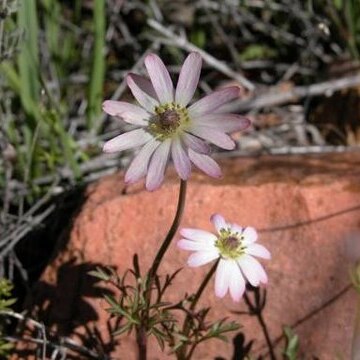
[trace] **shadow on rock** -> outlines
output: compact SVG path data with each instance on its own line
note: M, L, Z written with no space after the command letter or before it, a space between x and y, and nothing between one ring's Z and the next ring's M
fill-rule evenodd
M26 307L31 310L31 318L38 319L46 326L48 343L47 356L51 356L58 343L63 343L67 337L75 338L79 346L71 349L75 353L74 360L83 352L93 351L99 359L107 359L106 354L110 353L118 344L112 335L119 325L121 319L109 318L105 328L100 332L95 325L100 316L92 304L93 300L103 302L106 309L106 303L102 300L104 295L115 295L112 291L100 285L101 280L88 274L102 264L86 263L77 264L78 259L74 258L61 265L54 277L52 283L41 281L37 283ZM25 359L32 353L34 354L34 349L29 349L25 346L18 349L17 355ZM34 338L34 332L27 328L26 332ZM83 354L87 358L93 358L88 354ZM72 359L70 353L67 358Z
M234 360L243 360L247 359L250 354L251 349L253 344L253 339L246 343L246 339L244 333L240 332L232 339L234 351L231 359ZM221 357L217 357L213 360L225 360L225 358Z

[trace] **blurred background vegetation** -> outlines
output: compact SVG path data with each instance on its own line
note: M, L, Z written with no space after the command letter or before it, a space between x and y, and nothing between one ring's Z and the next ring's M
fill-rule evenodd
M173 0L0 0L0 203L0 277L16 282L17 296L21 298L41 272L55 244L57 232L68 218L69 195L85 184L128 164L128 154L106 155L101 153L101 146L105 140L124 131L128 125L108 119L102 112L101 104L104 99L132 99L123 80L128 71L143 72L143 60L148 52L158 52L176 78L183 60L190 50L201 51L205 61L198 96L225 84L238 84L242 89L242 98L232 109L248 115L253 121L253 127L243 135L236 135L239 147L233 152L238 156L250 156L256 154L292 154L331 151L346 151L360 144L360 63L360 0ZM57 230L43 234L51 223ZM287 97L294 90L296 96ZM18 311L22 304L17 301ZM277 100L271 101L274 93Z

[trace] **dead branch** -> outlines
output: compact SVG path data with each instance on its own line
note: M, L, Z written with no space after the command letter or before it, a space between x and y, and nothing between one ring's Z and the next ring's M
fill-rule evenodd
M246 112L252 110L281 105L288 103L292 103L297 102L303 98L324 95L329 96L338 91L349 88L360 86L360 74L356 75L351 75L341 78L327 81L307 86L296 86L287 91L280 91L278 87L269 90L265 93L257 96L252 97L249 99L236 101L222 108L225 110L231 112Z
M234 71L223 62L220 61L205 51L199 48L193 44L188 41L185 37L181 37L177 35L172 31L162 25L158 22L152 19L148 19L147 24L152 28L160 33L172 41L172 45L178 46L178 47L190 52L195 51L199 53L202 57L208 64L224 74L229 77L237 81L247 89L252 91L256 88L252 83L240 74ZM161 37L157 41L162 42Z

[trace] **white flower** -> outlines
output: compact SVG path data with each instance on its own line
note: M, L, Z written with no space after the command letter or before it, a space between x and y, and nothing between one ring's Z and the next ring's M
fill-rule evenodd
M155 190L160 186L163 180L166 167L170 156L173 160L176 171L181 179L186 180L190 177L192 163L211 177L220 177L222 173L219 166L209 155L210 149L206 142L210 142L221 148L229 150L235 148L235 143L226 133L242 130L248 127L250 123L248 119L236 114L224 114L219 111L221 106L238 97L239 88L234 86L222 89L204 97L190 106L188 106L196 90L200 75L202 59L198 53L191 53L186 59L182 67L175 90L169 74L162 60L156 54L149 54L145 59L145 65L151 81L144 77L131 73L127 77L127 84L140 106L120 101L104 101L103 106L104 111L110 115L120 117L125 121L136 126L136 129L118 136L105 143L103 150L107 152L116 152L142 146L141 150L133 160L125 175L125 181L132 184L146 175L146 189Z
M234 301L239 301L245 290L246 280L253 286L259 286L260 283L267 283L268 279L263 267L255 258L256 257L267 259L271 258L270 252L263 246L256 243L258 236L256 230L251 227L247 227L243 228L236 224L227 223L220 214L215 214L210 218L217 231L217 235L198 229L183 228L180 232L184 239L179 240L177 244L182 250L195 251L190 256L187 263L191 267L197 267L208 263L219 258L218 266L216 270L215 283L215 294L219 297L224 297L228 291Z

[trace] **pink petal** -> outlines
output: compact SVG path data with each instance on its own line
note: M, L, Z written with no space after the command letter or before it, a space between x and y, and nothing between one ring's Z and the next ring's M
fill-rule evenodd
M258 235L255 229L256 228L250 227L246 227L243 231L244 241L242 242L246 245L253 243L257 241Z
M210 152L210 146L204 141L193 135L187 133L183 133L182 138L187 146L196 152L202 154L209 154Z
M185 239L182 239L177 242L177 246L183 250L194 251L216 251L216 249L212 242L202 242L189 240Z
M265 259L271 259L271 255L269 251L263 246L259 244L255 243L251 243L253 244L248 245L245 251L247 254Z
M179 138L175 138L172 142L171 149L172 157L174 164L175 168L181 179L186 180L188 179L191 173L191 164L188 156L183 147Z
M145 65L149 74L152 83L159 100L161 104L169 103L174 101L174 91L172 81L170 75L161 59L155 54L149 54L145 59Z
M217 237L213 234L209 232L204 230L187 228L183 228L180 230L180 234L187 239L193 240L194 241L207 242L214 243L217 239Z
M245 255L240 256L242 257L238 260L238 263L244 275L251 285L256 286L257 286L261 283L259 282L266 283L267 283L267 276L262 266L256 259L249 255Z
M134 80L132 76L131 75L127 75L126 80L129 87L133 95L139 103L144 108L151 113L155 113L154 112L155 107L159 106L159 102L142 90Z
M140 146L152 139L151 135L142 129L138 129L122 134L106 142L103 147L103 152L109 153L121 151L129 149Z
M199 251L194 253L190 255L187 262L188 266L192 267L196 267L204 265L218 258L219 256L218 252L214 250L215 251Z
M234 223L230 223L232 224L229 224L232 232L239 233L237 234L241 235L243 231L243 228L240 226Z
M230 133L236 131L241 131L249 127L251 123L250 120L242 116L234 114L208 114L192 119L196 125L206 126L222 132Z
M158 101L158 99L154 88L150 80L147 78L143 76L137 74L131 73L129 73L134 81L140 89L156 100Z
M190 159L194 164L197 167L208 175L215 178L219 178L223 175L222 174L221 170L218 164L209 156L201 154L199 154L189 149L188 153Z
M228 290L230 282L231 274L231 261L220 259L219 263L217 267L215 278L215 295L221 298L225 296Z
M210 221L211 221L219 234L222 229L227 229L228 227L228 225L223 217L219 214L213 214L210 219Z
M171 143L171 139L166 139L168 140L163 141L160 145L155 151L151 159L146 179L146 187L148 191L153 191L159 188L164 178L164 174L167 163L169 156L170 149Z
M156 149L161 143L154 138L148 142L140 151L133 160L130 165L126 172L125 177L125 183L133 183L145 176L147 171L149 162L151 157Z
M235 142L227 135L223 132L214 129L209 127L197 125L196 126L192 126L189 130L189 132L214 144L219 147L227 150L231 150L235 148Z
M239 96L239 88L235 86L231 87L228 87L214 92L208 95L196 102L188 108L189 114L191 118L195 118L199 116L211 113L223 105L235 99Z
M148 125L147 118L149 120L150 114L141 107L125 102L108 100L103 103L103 110L107 113L112 116L118 116L122 118L127 122L131 124L142 126Z
M245 291L246 286L244 278L237 263L233 260L231 263L232 270L231 268L231 274L229 284L229 288L230 294L233 300L233 301L238 302L242 297Z
M196 90L197 85L199 81L202 63L202 59L199 53L194 52L189 54L184 63L181 69L176 89L175 98L175 102L185 107L191 100Z

